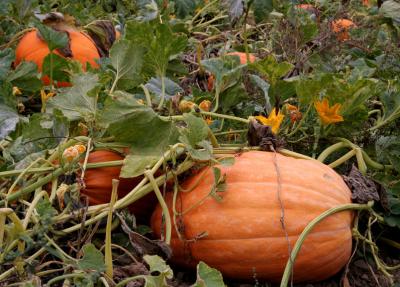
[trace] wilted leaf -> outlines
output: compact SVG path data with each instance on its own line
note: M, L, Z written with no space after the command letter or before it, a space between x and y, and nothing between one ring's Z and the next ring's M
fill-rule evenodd
M94 270L98 272L102 272L105 271L104 256L94 245L90 243L83 246L83 250L84 256L80 259L78 263L78 267L82 270Z
M144 261L149 265L150 269L150 273L157 272L159 272L161 277L168 279L172 279L173 277L173 273L172 269L168 266L162 258L156 255L146 255L144 256L143 257Z
M227 286L224 283L223 278L220 272L216 269L210 267L205 263L201 261L200 261L198 265L197 266L197 279L195 283L191 287L223 287Z
M64 90L55 97L48 100L47 105L49 111L55 108L61 110L66 117L71 121L75 120L84 119L87 121L94 120L96 114L97 104L97 95L91 95L90 92L95 88L98 83L98 75L87 73L82 75L77 75L72 78L72 82L73 86Z

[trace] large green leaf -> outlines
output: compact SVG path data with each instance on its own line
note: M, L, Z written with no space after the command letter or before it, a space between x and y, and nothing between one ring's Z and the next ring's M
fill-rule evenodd
M250 65L250 68L255 70L262 74L263 76L267 77L268 82L273 86L275 85L276 81L287 74L293 69L293 65L287 62L283 62L279 63L273 55L269 55L263 59L254 63Z
M270 85L265 81L263 79L256 75L250 75L250 78L254 84L262 90L265 98L265 109L267 113L268 115L272 109L271 103L270 102L269 91Z
M90 73L73 76L72 81L73 87L65 89L59 94L48 101L48 111L52 112L52 109L56 108L62 111L67 118L72 121L74 120L85 119L85 121L92 121L95 119L97 107L97 93L91 94L90 92L95 88L98 83L98 76Z
M223 2L226 7L227 7L229 15L232 21L236 21L243 15L244 9L244 1L242 0L224 0Z
M46 42L48 46L50 51L52 51L59 48L63 48L67 46L69 41L69 40L68 36L66 32L60 32L41 24L38 24L37 27L39 31L41 36Z
M168 279L172 279L173 277L173 271L165 262L162 258L156 255L147 255L143 256L144 261L149 265L150 269L150 274L159 274L154 276L150 275L145 276L145 287L167 287L169 286L166 280Z
M14 61L15 55L14 50L10 48L6 48L8 49L0 50L0 80L4 79L8 76L7 75L11 68L12 62Z
M108 127L108 131L115 136L116 141L131 143L133 153L149 153L159 155L171 144L177 142L178 134L177 129L173 123L162 119L150 108L138 102L133 95L121 91L117 91L109 98L104 102L104 109L99 116L99 123Z
M124 178L128 178L135 177L139 176L143 174L147 168L152 168L154 164L158 161L160 157L159 156L151 155L134 154L130 154L125 157L123 165L121 169L120 177Z
M174 96L179 93L183 93L183 89L177 84L170 79L164 77L165 93L166 100ZM161 98L162 90L162 83L160 78L151 78L145 86L146 88L159 98Z
M378 159L380 162L392 164L395 169L399 172L400 172L400 136L381 136L376 142L376 151Z
M156 1L152 0L138 0L137 3L138 8L139 6L139 10L137 20L142 21L150 21L156 19L158 15L159 11Z
M70 81L70 72L69 74L70 66L70 61L69 61L65 58L53 53L50 53L44 58L43 63L43 67L42 74L51 77L53 81L62 82L66 82Z
M14 70L8 75L7 80L11 82L13 86L17 87L23 91L31 92L35 92L39 90L42 86L42 82L38 77L38 72L37 65L33 62L23 62L18 65L16 69Z
M384 1L379 10L379 14L380 13L385 17L390 18L399 24L400 24L400 3L396 1L392 0L386 0L388 1Z
M144 55L145 51L144 47L138 44L131 41L125 40L120 40L112 47L110 51L110 55L111 63L115 70L116 77L114 81L118 83L118 88L123 89L128 89L133 88L140 84L142 80L140 73L142 68Z
M193 0L176 0L174 1L175 5L175 10L178 17L183 18L185 17L194 11L196 7L196 2Z
M19 115L14 110L9 107L2 104L0 104L0 140L3 140L9 134L14 131L20 119L19 120Z

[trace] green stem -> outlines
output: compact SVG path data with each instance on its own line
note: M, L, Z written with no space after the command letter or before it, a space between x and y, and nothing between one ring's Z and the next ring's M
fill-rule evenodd
M250 121L251 120L238 117L222 114L217 113L213 112L200 111L200 114L220 118L237 121L244 123L249 124Z
M52 284L62 280L73 278L87 278L88 275L85 273L74 273L70 274L66 274L56 277L52 279L47 282L46 286L50 287L51 285Z
M162 107L164 103L165 97L165 78L163 74L161 77L161 97L160 102L158 106L158 110L160 110Z
M314 142L313 147L312 158L315 158L316 156L316 150L317 150L320 137L321 133L321 129L322 127L320 123L314 130Z
M343 148L347 146L344 142L340 142L335 144L334 144L325 149L318 157L317 160L321 162L322 163L324 162L326 158L334 152L338 151L338 150Z
M339 166L348 160L355 155L356 155L356 151L353 149L335 161L329 164L329 165L331 168L335 168Z
M171 218L168 207L164 199L156 181L155 180L152 172L151 171L147 171L143 174L149 179L150 183L151 184L159 202L160 206L161 206L165 221L166 225L166 231L165 240L166 244L170 245L172 229Z
M296 242L294 247L290 255L290 259L287 262L281 282L280 287L287 287L289 280L291 276L291 272L297 256L307 236L313 229L316 225L326 218L336 213L344 211L353 210L371 210L374 202L370 202L367 204L346 204L334 207L324 212L309 223L305 228L301 234Z
M220 89L219 85L217 85L215 91L215 105L212 111L212 113L214 113L218 110L219 106L219 99L220 93Z
M145 96L147 104L150 107L152 107L151 97L149 91L145 86L146 85L141 84L140 87L143 89Z
M12 201L18 199L23 196L23 195L28 194L36 190L36 188L39 188L53 180L53 179L58 177L62 174L68 169L69 165L66 166L61 168L56 169L55 171L48 175L42 178L36 182L18 191L7 196L6 199L0 201L0 206L3 206L7 202Z
M117 287L122 287L126 285L128 283L134 280L141 279L145 279L146 281L146 276L144 275L138 275L136 276L130 277L123 280L116 285L114 286Z

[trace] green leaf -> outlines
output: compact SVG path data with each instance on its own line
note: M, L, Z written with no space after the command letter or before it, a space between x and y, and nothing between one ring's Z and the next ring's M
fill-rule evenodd
M216 269L210 267L205 263L201 261L200 261L198 265L197 266L197 279L195 283L190 287L223 287L227 286L224 283L223 278L220 272Z
M78 267L82 270L86 271L87 270L94 270L98 272L104 272L106 268L104 261L104 257L102 253L92 244L91 243L83 246L83 250L84 256L78 262Z
M236 84L239 79L241 75L241 69L246 65L240 65L238 57L234 56L227 56L220 58L213 58L201 61L202 66L208 71L215 77L215 89L221 92Z
M0 104L0 140L2 140L6 137L12 132L14 131L20 119L18 113L9 107L2 104Z
M244 11L244 5L243 0L224 0L223 2L226 7L227 7L228 11L231 21L235 22L236 21L243 15Z
M8 49L0 50L0 80L2 80L6 78L8 73L11 69L12 63L14 61L15 55L14 50L10 48L6 48Z
M159 156L149 155L134 155L130 154L125 157L123 165L121 169L121 171L120 176L123 178L127 178L136 177L141 175L144 174L145 170L149 168L152 168L155 163L159 160Z
M272 87L273 86L274 86L277 80L289 73L293 68L294 66L288 62L284 62L278 63L276 59L273 55L269 55L263 59L254 63L250 65L250 68L255 70L259 72L264 76L267 77L268 81Z
M51 202L49 201L50 200L46 198L41 200L40 200L36 207L36 210L39 216L40 220L43 225L47 226L53 222L54 220L54 216L56 216L58 214L56 209L53 208Z
M236 84L221 93L220 98L220 106L223 112L226 112L234 107L240 103L244 101L249 100L249 97L247 93L242 84Z
M65 117L67 117L70 121L82 119L86 121L93 121L95 118L97 106L97 95L89 93L93 91L98 83L98 76L90 73L73 76L72 81L73 87L65 89L56 96L48 100L47 105L50 112L56 108L62 111Z
M167 283L166 279L172 279L173 277L173 271L165 262L162 258L156 255L144 255L143 258L145 262L149 265L150 269L150 274L158 273L160 275L154 276L146 276L146 285L144 286L151 287L165 287L169 286Z
M52 80L58 82L69 82L70 80L70 61L65 58L53 53L50 53L44 58L42 68L43 66L42 74L50 77L50 75L52 76Z
M145 51L144 47L140 45L130 41L126 40L120 40L113 45L110 51L110 57L111 63L116 72L116 77L114 81L118 83L118 88L127 90L133 88L137 86L142 82L142 78L140 74L142 68Z
M37 27L39 31L41 36L46 42L50 51L52 51L59 48L63 48L67 46L69 41L69 38L66 32L59 32L51 28L41 24L38 24Z
M140 154L148 153L150 154L161 155L170 144L176 143L178 136L178 130L172 122L163 120L150 108L138 102L133 95L121 91L117 91L109 98L107 98L104 104L104 109L98 118L101 124L108 127L110 134L115 136L115 140L131 144L132 152Z
M397 83L393 84L391 88L382 93L380 97L382 104L383 102L384 111L382 119L380 121L388 123L393 121L399 118L400 116L400 82L395 82Z
M388 163L392 164L395 169L399 172L400 170L400 136L381 136L376 142L376 151L379 162Z
M253 7L255 19L257 23L258 23L266 19L267 19L268 15L273 11L273 0L254 0L253 3Z
M400 3L397 2L393 0L388 0L383 2L379 10L379 13L383 15L385 17L390 18L398 24L400 24Z
M177 84L168 78L164 77L165 93L166 100L178 94L183 92L183 89ZM161 98L162 90L162 86L161 79L159 78L151 78L147 84L145 86L147 89L159 98Z
M270 101L269 92L270 85L265 81L263 79L256 75L250 75L250 78L254 84L262 90L264 94L265 100L265 109L267 113L268 115L272 109Z
M194 0L175 0L174 3L175 3L175 7L176 13L179 18L184 18L190 14L195 10L196 6L196 4Z
M142 21L149 21L153 20L157 18L159 12L157 3L153 0L138 0L137 3L138 8L139 6L139 10L137 20Z
M187 124L187 128L181 130L181 135L180 140L184 143L194 147L200 142L206 139L208 136L209 129L203 119L195 116L193 114L185 113L183 116L184 120Z
M146 55L146 70L152 73L155 73L158 77L165 76L166 71L168 66L168 62L174 57L180 53L185 50L188 42L186 36L177 34L172 32L171 28L166 24L159 24L153 31L152 35L148 35L152 40L150 47Z
M8 75L7 80L11 82L13 86L15 86L22 90L22 91L33 92L39 91L42 86L42 82L38 77L38 70L37 65L33 62L23 62L18 65L16 69L14 70Z

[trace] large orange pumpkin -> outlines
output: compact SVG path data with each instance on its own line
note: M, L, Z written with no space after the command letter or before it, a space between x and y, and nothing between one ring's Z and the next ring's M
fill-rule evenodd
M37 30L33 30L26 33L19 42L16 48L16 52L15 67L22 61L31 61L37 64L39 71L42 71L42 66L44 59L50 52L46 42L39 37ZM82 65L83 70L86 70L86 64L88 63L93 67L98 67L96 60L100 58L99 54L95 45L91 38L83 32L72 29L70 29L65 32L67 32L70 40L70 47L72 54L72 59L79 61ZM44 75L42 81L47 86L50 82L48 75ZM70 83L59 83L58 86L70 86ZM56 49L55 53L62 56Z
M234 165L229 167L219 166L226 179L226 190L218 193L223 198L220 202L208 195L212 190L214 182L214 175L211 168L192 177L183 184L183 188L193 191L179 193L176 204L176 210L185 212L182 217L177 216L177 222L182 221L182 233L187 242L179 240L174 227L171 242L174 263L192 268L200 260L219 270L226 276L232 278L254 280L254 278L272 281L280 281L288 256L288 244L281 223L281 209L278 197L277 171L274 163L275 157L274 153L257 151L251 151L237 156ZM329 167L315 160L296 159L276 154L276 163L279 169L281 187L280 195L284 208L284 221L292 248L298 237L309 222L323 212L333 207L351 202L350 191L340 176ZM349 259L352 247L352 235L351 231L352 217L350 212L334 214L316 226L306 239L296 260L294 270L294 281L311 281L322 280L335 274L344 266ZM152 216L151 225L156 234L160 237L161 229L161 209L159 205ZM167 203L171 208L173 195L169 194L166 198ZM207 233L205 237L198 236Z
M332 31L337 34L336 35L338 40L344 42L342 41L346 41L350 39L350 36L349 31L356 26L354 22L348 19L339 19L334 21L331 24Z
M121 171L121 166L114 166L112 167L107 167L88 169L86 170L84 179L85 189L81 190L81 194L87 197L90 205L102 204L110 202L112 189L112 179L119 179L118 194L118 198L121 198L128 194L144 177L128 178L120 178L119 175ZM133 212L137 219L142 222L149 219L157 200L154 194L149 194L129 206L130 211ZM106 162L111 161L123 160L125 158L116 152L105 150L100 150L89 153L88 163Z

